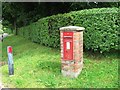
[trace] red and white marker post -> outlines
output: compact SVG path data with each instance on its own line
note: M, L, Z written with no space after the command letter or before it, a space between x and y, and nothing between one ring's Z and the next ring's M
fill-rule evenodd
M8 65L9 71L9 75L14 75L14 65L13 60L12 47L10 46L7 47L8 59Z

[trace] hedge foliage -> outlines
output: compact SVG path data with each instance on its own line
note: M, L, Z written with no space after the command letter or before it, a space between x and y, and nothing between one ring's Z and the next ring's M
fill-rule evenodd
M84 36L84 45L85 49L89 50L89 49L102 52L112 50L118 50L118 30L119 26L118 13L118 8L98 8L94 9L91 9L78 11L74 11L69 13L54 15L49 17L43 18L32 24L25 27L20 28L19 31L19 35L38 43L43 44L46 46L52 47L56 47L55 48L60 46L60 36L59 29L60 27L72 25L77 26L85 27Z

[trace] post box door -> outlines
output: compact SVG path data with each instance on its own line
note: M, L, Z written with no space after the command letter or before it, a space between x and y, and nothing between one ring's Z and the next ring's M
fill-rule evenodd
M65 60L73 60L73 38L64 38L63 43L64 41L63 45L64 43L63 47L65 48L63 49L64 51L63 55L64 53L63 58Z

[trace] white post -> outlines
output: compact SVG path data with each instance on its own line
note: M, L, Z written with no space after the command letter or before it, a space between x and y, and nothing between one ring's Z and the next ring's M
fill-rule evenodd
M14 66L13 61L12 48L13 47L9 46L7 47L8 59L8 65L9 71L9 75L14 75Z

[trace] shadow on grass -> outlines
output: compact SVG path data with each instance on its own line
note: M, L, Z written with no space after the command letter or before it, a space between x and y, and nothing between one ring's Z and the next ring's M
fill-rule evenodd
M101 53L97 52L88 51L84 51L84 58L89 58L95 60L102 60L107 59L108 60L110 58L119 59L119 54L118 56L119 51L117 50L111 50L113 51Z
M61 74L60 73L61 67L61 63L60 62L50 61L41 61L43 62L38 62L37 67L39 69L45 70L45 71L53 73L57 75Z

